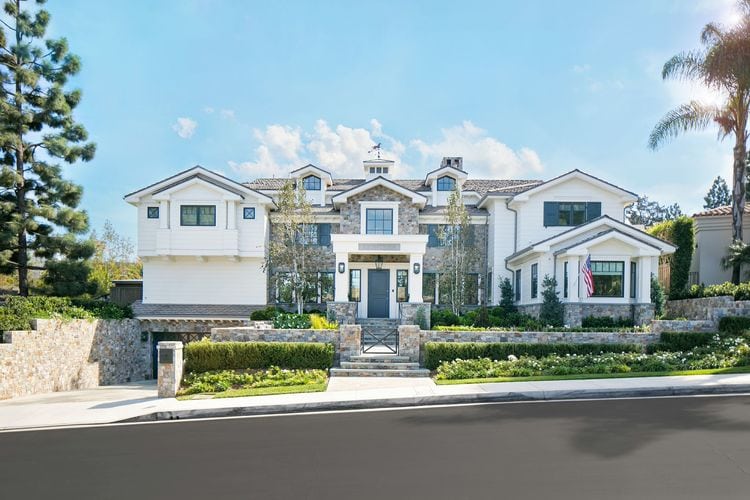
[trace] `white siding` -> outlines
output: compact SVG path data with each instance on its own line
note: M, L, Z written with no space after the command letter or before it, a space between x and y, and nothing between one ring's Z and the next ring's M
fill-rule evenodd
M223 258L211 258L201 261L193 257L174 257L169 260L163 259L148 259L143 266L143 302L155 304L244 304L257 305L266 303L266 275L262 269L262 259L240 259L236 262Z
M156 235L159 228L161 217L169 217L168 213L163 213L160 209L159 219L147 219L147 211L148 207L159 207L159 202L155 201L149 197L137 206L137 215L138 219L137 230L137 247L139 256L148 255L154 255L156 250Z
M527 201L517 203L517 208L519 225L518 230L518 249L520 249L570 229L572 227L544 227L544 217L543 213L545 201L602 202L602 210L601 215L607 215L618 221L624 221L624 204L615 194L592 184L579 179L574 178L531 195Z
M507 278L513 280L513 275L505 267L505 259L514 252L514 213L506 208L505 200L492 200L488 208L490 213L489 242L489 267L493 274L493 287L492 300L494 304L498 303L500 299L499 286L502 279Z

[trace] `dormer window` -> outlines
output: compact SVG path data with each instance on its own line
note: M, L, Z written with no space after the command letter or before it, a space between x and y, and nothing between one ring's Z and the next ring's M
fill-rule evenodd
M321 179L314 175L309 175L303 179L303 187L308 191L321 191Z
M456 181L453 177L447 176L443 176L438 179L437 184L437 191L454 191L456 187Z

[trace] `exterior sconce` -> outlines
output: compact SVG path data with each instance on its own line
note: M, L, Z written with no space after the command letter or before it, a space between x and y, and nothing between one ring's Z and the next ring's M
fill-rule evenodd
M342 274L345 272L345 264L344 262L340 262L339 264L338 262L338 272Z
M375 265L377 270L381 270L383 266L383 259L382 255L378 255L376 258L376 260Z
M421 270L421 264L417 262L413 264L413 270L414 274L419 274Z

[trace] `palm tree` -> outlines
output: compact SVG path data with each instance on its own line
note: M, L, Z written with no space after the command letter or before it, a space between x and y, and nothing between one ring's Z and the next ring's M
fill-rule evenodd
M743 16L737 25L727 28L711 23L706 25L701 34L702 50L686 52L676 55L664 64L662 75L664 79L673 78L699 82L723 96L723 101L719 106L695 101L684 104L669 112L660 120L651 133L648 144L653 151L681 133L693 130L702 130L713 124L718 126L720 140L732 135L734 139L733 155L732 232L733 241L743 241L742 220L745 206L746 188L747 128L750 105L750 0L740 0L738 4ZM740 279L740 265L734 265L732 281L737 284Z
M734 241L728 248L728 252L726 256L722 258L722 264L725 269L731 268L734 269L740 267L744 264L750 264L750 246L741 241Z

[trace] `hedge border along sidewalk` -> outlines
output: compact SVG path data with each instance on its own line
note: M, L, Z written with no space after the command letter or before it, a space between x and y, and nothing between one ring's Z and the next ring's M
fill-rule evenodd
M569 354L594 354L602 352L643 352L643 347L637 344L622 343L618 344L583 344L561 343L548 344L526 343L487 343L465 342L427 342L425 346L424 367L435 371L443 362L461 359L489 358L493 360L507 360L509 355L542 357L552 354L564 355Z
M333 366L334 358L334 345L329 343L245 342L220 342L201 341L189 343L184 347L185 365L185 371L196 373L219 370L267 369L273 366L289 369L328 369Z

